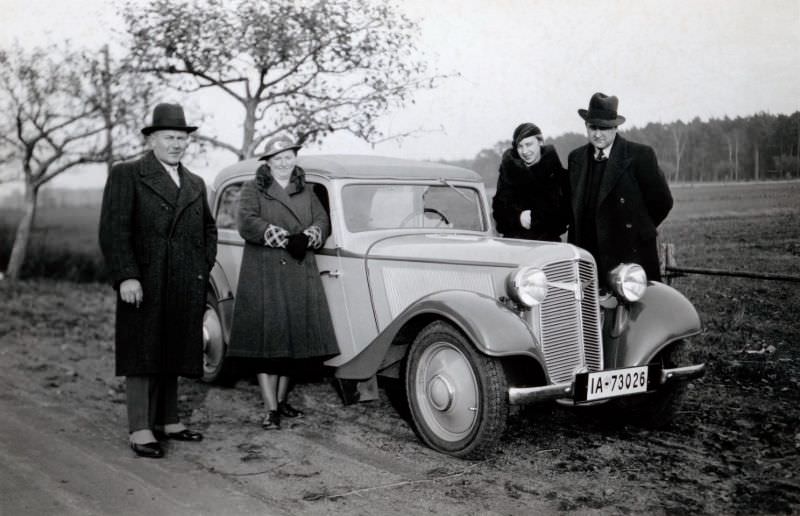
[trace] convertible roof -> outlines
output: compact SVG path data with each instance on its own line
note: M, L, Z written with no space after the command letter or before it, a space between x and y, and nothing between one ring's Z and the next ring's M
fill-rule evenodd
M462 181L481 181L481 177L469 169L437 163L386 157L359 155L298 155L298 165L308 171L330 178L367 179L443 179ZM214 179L214 190L231 177L253 175L263 161L253 158L236 163L221 170Z

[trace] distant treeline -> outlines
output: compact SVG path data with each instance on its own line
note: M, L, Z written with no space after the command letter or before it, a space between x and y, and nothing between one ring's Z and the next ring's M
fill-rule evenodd
M651 123L641 128L633 127L619 131L622 135L631 140L650 145L655 149L661 168L671 182L702 182L800 179L800 110L790 115L774 115L762 113L747 117L712 119L705 121L696 118L690 122ZM488 186L496 185L500 156L510 145L510 140L497 142L492 148L483 149L471 160L443 161L450 164L469 168L481 174ZM547 138L545 143L555 145L564 166L571 150L586 143L585 134L568 133L554 138Z

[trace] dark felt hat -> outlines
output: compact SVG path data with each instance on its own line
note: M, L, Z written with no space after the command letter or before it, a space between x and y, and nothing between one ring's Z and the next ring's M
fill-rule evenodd
M286 150L293 150L296 152L303 146L296 143L288 136L284 135L278 135L268 141L263 155L258 159L262 160L266 160L275 155Z
M598 92L591 97L588 110L579 109L578 114L589 124L609 128L615 127L625 122L625 118L617 114L618 100L617 96L608 96L602 93Z
M520 141L531 136L541 136L542 134L541 130L535 124L531 123L522 123L514 130L512 138L512 147L516 148Z
M179 104L160 103L153 110L151 125L140 130L145 136L160 130L175 130L190 133L197 130L197 126L187 126L183 109Z

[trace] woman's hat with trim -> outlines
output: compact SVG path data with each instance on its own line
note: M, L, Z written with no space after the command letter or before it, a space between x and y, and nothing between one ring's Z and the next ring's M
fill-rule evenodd
M588 110L580 109L578 111L579 116L585 120L587 124L594 125L599 127L610 128L616 127L625 122L625 118L617 114L618 100L617 96L608 96L602 93L598 92L591 97Z
M199 127L186 125L186 121L183 109L179 104L160 103L156 105L153 111L151 125L141 129L142 134L147 135L160 130L173 130L182 131L189 133L196 131Z
M512 136L512 147L516 148L523 139L533 136L540 136L541 138L542 133L539 127L532 123L523 123L518 126L515 129Z
M259 160L267 160L273 156L286 150L293 150L296 152L303 146L297 143L295 143L288 135L278 135L269 140L266 145L264 153L259 158Z

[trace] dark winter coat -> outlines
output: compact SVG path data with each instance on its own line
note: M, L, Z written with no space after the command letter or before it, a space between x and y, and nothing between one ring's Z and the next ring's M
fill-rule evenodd
M172 374L189 377L200 377L203 371L202 323L209 274L216 257L217 232L207 201L205 184L201 178L180 167L181 189L177 187L153 153L149 152L140 159L115 165L110 172L104 191L99 231L100 244L115 290L126 279L139 279L143 290L143 300L138 308L133 304L124 302L117 296L116 321L116 375Z
M498 232L505 237L537 240L560 241L560 235L566 231L569 218L569 200L565 193L567 176L553 146L543 146L540 160L531 166L526 165L514 148L506 150L502 156L496 192L492 202L493 214ZM526 230L520 223L520 214L526 210L531 210L531 228Z
M256 179L242 185L239 206L238 229L245 242L235 302L232 331L228 356L262 359L290 359L327 358L339 353L328 306L313 252L310 248L301 263L284 248L265 246L264 232L270 224L283 228L291 234L299 233L314 225L321 230L323 243L330 232L329 218L312 188L306 186L302 169L296 166L286 190L273 180L266 163L258 170Z
M626 140L617 134L599 187L593 228L583 228L583 201L595 148L590 144L577 148L570 153L568 160L569 184L571 191L573 221L570 227L568 241L579 246L586 241L586 230L596 230L599 256L594 256L598 266L598 277L602 284L606 283L608 272L621 263L636 263L642 266L650 280L660 280L660 271L656 239L658 226L666 217L673 205L673 199L663 172L659 169L656 156L652 148Z

